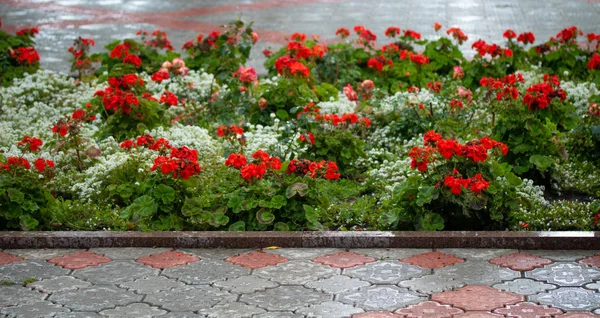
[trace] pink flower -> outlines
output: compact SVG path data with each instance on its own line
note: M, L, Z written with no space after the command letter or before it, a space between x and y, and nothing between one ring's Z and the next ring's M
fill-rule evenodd
M351 101L357 101L358 99L357 93L356 93L350 83L347 86L343 88L343 91L347 98Z
M238 78L238 76L240 80L245 83L249 83L257 81L257 74L255 69L251 67L248 67L240 66L238 70L237 71L233 73L233 77Z
M454 66L453 69L453 76L452 74L453 79L462 79L464 77L464 73L462 68L459 66Z
M183 60L179 58L174 58L172 62L173 67L180 68L182 68L186 66L184 61Z

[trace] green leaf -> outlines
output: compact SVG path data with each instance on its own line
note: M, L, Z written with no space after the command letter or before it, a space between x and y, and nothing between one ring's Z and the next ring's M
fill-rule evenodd
M216 214L213 214L214 219L213 220L217 227L218 226L225 226L229 221L229 217L223 214L219 214L215 213Z
M230 197L227 206L230 208L232 208L233 212L236 213L240 212L243 208L242 206L243 200L243 198L235 195Z
M278 117L283 120L285 120L289 119L289 115L286 110L280 109L276 111L277 118Z
M438 214L436 213L426 213L421 220L421 225L425 230L430 231L442 230L444 227L444 221L442 217Z
M261 209L257 212L256 217L259 223L264 224L269 224L273 222L275 218L274 214L268 209L263 209L265 208Z
M29 214L25 214L20 216L20 225L22 229L26 231L36 229L39 224L39 222Z
M305 217L308 222L311 223L317 222L318 224L319 215L318 210L313 207L309 205L304 204L303 207L303 208L305 212Z
M492 164L492 171L498 176L504 176L505 172L506 172L503 166L497 162L495 160Z
M14 188L8 188L7 191L9 197L12 202L21 203L24 201L24 194L20 191Z
M295 196L297 194L301 196L302 197L306 195L308 191L308 185L304 183L295 183L291 185L286 189L286 194L287 198L291 198Z
M427 203L430 203L433 199L436 190L435 186L428 186L426 187L422 187L418 193L416 202L417 206L422 206Z
M131 215L132 220L138 220L142 218L149 218L158 211L158 205L155 201L154 198L149 195L145 195L135 199L132 204L127 207L121 214L121 217L127 218Z
M535 165L538 170L543 171L544 171L548 168L555 162L553 158L547 156L539 155L532 155L529 160L529 161Z
M175 190L171 187L167 185L163 184L159 184L153 191L153 195L156 199L160 200L165 204L169 204L173 202L175 198Z
M287 201L282 195L277 195L273 197L272 198L270 202L270 207L274 209L279 209L286 205Z
M274 230L277 231L289 231L289 227L288 224L282 222L278 222L274 224Z
M188 217L196 215L202 212L203 211L200 204L199 200L196 198L186 198L186 199L183 206L182 205L181 211L183 215Z
M505 175L506 178L510 185L511 184L513 186L518 186L522 184L522 180L512 172L507 172Z
M126 199L127 198L131 197L134 191L132 190L134 190L131 184L129 183L125 183L127 184L122 184L117 187L116 186L116 191L119 195L121 197Z
M29 200L28 200L24 202L23 201L22 208L25 210L31 211L35 211L39 209L39 207L36 202Z

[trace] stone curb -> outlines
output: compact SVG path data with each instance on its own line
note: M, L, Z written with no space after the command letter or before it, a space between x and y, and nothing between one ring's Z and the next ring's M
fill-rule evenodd
M259 248L271 246L305 248L329 247L342 248L499 248L522 249L580 249L600 249L600 232L517 232L457 231L435 232L383 232L379 231L351 232L191 232L102 232L96 231L24 232L0 231L0 249L33 248L83 248L106 247L161 247L184 248Z

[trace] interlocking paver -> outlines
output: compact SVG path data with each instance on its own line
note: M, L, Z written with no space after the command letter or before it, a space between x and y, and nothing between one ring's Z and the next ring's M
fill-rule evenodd
M97 254L87 251L82 251L75 253L49 259L48 262L64 268L73 270L76 269L82 269L88 267L95 266L113 261L110 258Z
M592 265L590 266L600 267L600 254L595 254L597 255L591 256L580 261L579 262L583 264Z
M354 315L353 314L352 318L399 318L403 316L389 312L386 312L380 311L378 312L368 312L360 314Z
M408 318L449 318L453 316L465 312L459 308L455 308L449 305L444 305L437 302L431 301L427 301L414 305L408 306L407 308L403 308L394 312Z
M52 294L47 300L60 304L77 311L100 311L106 309L110 309L116 306L122 306L134 302L140 302L144 296L109 285L98 285L87 288L83 288L76 291L70 291Z
M16 262L22 261L24 259L5 252L0 252L0 265L4 265Z
M151 276L138 279L128 282L120 284L119 287L128 289L136 292L139 294L149 294L155 292L166 291L171 290L175 288L180 288L185 286L185 284L174 279L172 279L162 276Z
M585 285L586 288L598 291L600 292L600 281L598 281L598 282L590 284Z
M493 287L501 290L508 291L523 295L532 295L549 290L558 288L557 286L525 278L519 278L514 280L505 282L500 284L493 285Z
M28 304L41 301L46 297L46 295L28 288L17 285L13 286L0 286L0 307L16 306L22 304Z
M517 250L509 249L483 249L469 248L465 249L459 248L449 248L447 249L437 249L437 251L444 253L450 254L468 260L489 260L493 258L517 252Z
M223 317L234 318L243 318L252 317L258 314L267 313L264 309L238 302L227 302L229 303L218 304L211 308L206 309L206 308L199 311L200 314L203 314L210 318L219 318Z
M549 291L545 293L529 296L529 301L536 302L565 310L581 311L582 310L592 310L598 308L600 301L600 294L583 288L573 287L562 287L557 289Z
M305 307L298 310L298 313L304 314L308 317L317 317L340 318L349 317L354 314L364 313L364 309L357 308L349 305L334 301L329 301L316 305L310 305L309 307Z
M434 274L446 278L452 278L465 284L478 285L492 285L504 281L520 277L520 273L509 269L500 267L496 265L483 261L466 261L466 262L443 268L434 270Z
M168 251L158 254L154 254L149 256L145 256L140 258L136 260L136 262L156 268L162 269L167 268L183 265L201 260L198 257L188 254L177 251Z
M247 268L256 269L260 268L279 264L287 262L289 260L286 258L275 254L271 254L263 252L253 252L244 254L227 258L226 261Z
M248 253L254 251L251 249L229 249L207 248L200 248L196 249L180 249L180 251L194 255L204 260L224 260L230 257L236 256L241 254Z
M45 279L28 284L27 287L29 287L44 293L64 292L65 291L76 290L82 288L90 287L92 283L81 280L71 276L60 276L48 279Z
M356 278L352 278L344 275L338 275L328 278L309 282L304 286L320 291L332 294L337 294L342 292L346 292L358 289L362 287L370 286L371 284L365 281Z
M295 314L290 312L267 312L269 313L259 314L254 316L253 318L304 318L304 316L299 314Z
M95 284L118 284L146 277L158 275L159 271L158 269L154 269L132 261L114 261L109 263L74 271L72 275L79 278L89 281Z
M454 291L447 291L439 294L435 294L432 296L432 300L445 304L449 304L464 310L487 311L502 307L506 305L513 304L524 301L524 296L509 292L505 292L486 286L474 286L470 285L458 289Z
M248 276L242 276L234 278L229 279L225 281L219 281L214 283L214 286L222 288L227 290L233 293L240 293L244 294L251 293L258 291L264 290L268 288L273 288L278 286L278 284L274 282L264 279L254 275Z
M279 255L291 260L311 260L315 258L323 255L332 254L344 251L343 249L333 248L281 248L279 249L269 250L265 250L265 252Z
M162 316L158 316L161 318L205 318L205 315L201 315L191 312L172 312L170 313Z
M133 303L126 306L119 306L113 309L109 309L101 311L100 314L106 316L117 318L142 317L154 317L166 314L168 312L157 307L153 307L147 304L143 303Z
M544 281L562 286L581 286L587 283L590 283L594 280L600 278L600 269L594 268L583 264L571 263L557 263L545 266L526 273L524 274L528 277Z
M403 281L398 284L402 287L407 287L415 291L428 294L439 293L444 291L451 290L455 288L464 286L464 283L451 277L443 277L439 275L425 275L427 276L418 277Z
M402 259L400 261L425 268L434 269L441 268L464 262L464 259L457 257L453 255L439 252L431 252L417 255Z
M218 303L224 301L228 301L232 302L236 300L237 296L226 291L222 291L218 288L205 285L194 285L190 286L181 287L166 291L156 292L148 295L144 300L144 302L172 311L178 311L191 312L212 307Z
M250 269L245 268L220 260L204 260L176 267L164 269L162 275L171 278L177 279L188 284L208 284L227 279L250 274Z
M17 262L6 265L0 266L0 281L8 281L17 284L22 284L26 279L32 278L39 280L68 274L69 270L53 265L41 260L27 260L25 261Z
M47 260L53 258L84 251L85 250L79 249L9 249L3 251L26 259L38 259Z
M352 249L349 251L372 257L378 260L391 260L389 259L398 260L407 258L412 256L429 252L433 252L431 249L427 249L407 248L406 249L400 248L378 249L358 248L360 249Z
M600 252L600 251L575 250L574 250L527 250L522 252L534 255L549 259L555 261L575 261L583 259L594 255Z
M314 259L313 258L313 262L319 263L325 265L331 266L331 267L344 269L347 268L351 268L356 266L374 262L376 261L374 258L352 252L338 252L338 253L320 256Z
M495 314L489 312L481 311L469 311L464 313L453 316L456 318L504 318L504 316L503 315Z
M598 316L593 314L594 313L586 312L569 312L567 313L562 315L554 316L557 318L598 318ZM600 309L599 308L598 313L600 313Z
M59 318L106 318L106 316L101 316L98 314L94 312L71 312L69 313L59 313L54 317ZM165 317L160 317L163 318L167 318Z
M319 292L300 286L281 286L276 288L258 292L251 294L244 294L240 297L240 301L246 303L271 311L295 311L312 303L320 303L332 300L333 296Z
M4 314L8 317L53 317L59 313L69 313L71 310L68 308L58 305L52 303L48 301L42 301L38 302L16 306L14 307L4 308L0 310L0 314Z
M355 291L339 294L336 299L344 303L357 306L366 310L376 311L379 310L392 311L406 306L411 304L415 304L427 300L425 296L412 291L406 288L401 288L390 285L375 285Z
M529 302L523 302L512 305L508 305L504 308L499 308L492 311L495 313L504 315L508 317L521 318L534 318L549 317L559 315L563 313L560 309L550 307Z
M311 281L315 281L319 279L333 276L340 273L340 270L332 267L326 266L309 261L298 260L294 260L279 265L266 267L254 270L253 275L257 275L263 278L272 280L281 284L305 284Z
M490 260L490 263L509 268L513 270L522 271L527 271L531 270L535 268L540 268L544 266L552 263L552 261L541 257L523 253L514 253L512 254L506 255L494 258Z
M366 264L366 265L348 269L344 269L343 274L352 277L356 277L375 284L397 284L401 281L420 276L430 274L430 270L409 264L396 261L376 261L378 262Z
M114 260L135 260L142 257L151 255L155 254L159 254L171 250L168 248L93 248L88 251L106 256Z

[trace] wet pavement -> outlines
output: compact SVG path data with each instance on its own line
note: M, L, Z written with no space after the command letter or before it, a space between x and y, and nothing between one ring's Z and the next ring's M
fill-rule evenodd
M67 48L77 36L94 38L97 43L96 52L112 40L133 37L138 29L151 30L159 28L167 32L174 46L179 49L185 41L195 38L199 33L207 33L239 16L246 21L254 21L254 26L261 38L251 57L249 64L260 69L264 59L260 51L268 47L276 48L282 44L285 36L297 31L321 36L322 40L333 40L336 29L342 26L349 28L360 23L371 29L382 39L385 28L391 25L420 32L427 38L437 37L432 27L434 22L439 22L445 27L458 26L469 35L469 41L462 46L469 55L471 43L478 39L501 43L503 30L511 28L518 32L533 31L539 41L548 39L564 27L576 25L586 32L599 32L600 1L580 0L573 1L553 0L544 1L520 0L487 1L481 0L458 0L402 1L393 0L371 1L343 0L228 0L224 1L104 0L0 0L0 13L3 31L14 32L24 27L38 27L41 33L35 38L43 67L57 71L67 72L69 67Z
M505 249L388 249L274 248L260 250L230 249L100 248L87 250L59 249L3 250L0 254L0 317L285 317L422 317L426 318L457 317L516 317L525 318L548 317L600 317L600 251L521 251Z

